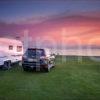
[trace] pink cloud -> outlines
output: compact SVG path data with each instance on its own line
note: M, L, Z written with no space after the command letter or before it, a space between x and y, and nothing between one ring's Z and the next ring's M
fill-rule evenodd
M75 36L81 38L81 39L83 42L84 45L88 40L90 38L96 37L100 36L100 17L97 15L100 15L99 13L95 14L98 16L92 16L94 14L90 13L91 16L89 17L89 15L87 16L84 15L88 15L86 14L82 14L85 16L75 15L68 16L66 15L53 16L49 18L44 20L44 19L38 23L30 23L33 19L29 19L28 20L24 23L16 23L18 24L11 23L11 24L0 22L0 36L15 36L13 37L18 36L23 36L24 32L24 30L29 30L29 35L34 39L39 36L40 37L48 36L53 39L54 39L56 43L57 42L61 41L62 37L62 29L65 28L67 33L66 32L67 37L66 40L69 37L73 37ZM27 21L29 20L29 22Z

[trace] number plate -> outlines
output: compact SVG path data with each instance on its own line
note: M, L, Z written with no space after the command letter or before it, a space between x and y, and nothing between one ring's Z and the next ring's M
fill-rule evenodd
M37 59L28 59L29 62L37 62Z

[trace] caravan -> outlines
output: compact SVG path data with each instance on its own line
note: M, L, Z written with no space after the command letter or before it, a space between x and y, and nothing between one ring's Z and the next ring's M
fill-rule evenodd
M16 39L4 38L0 38L0 68L4 68L9 69L11 64L16 62L21 61L23 53L23 45L21 41Z

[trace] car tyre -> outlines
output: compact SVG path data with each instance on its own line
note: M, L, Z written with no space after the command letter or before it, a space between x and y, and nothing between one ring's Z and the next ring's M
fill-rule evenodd
M28 71L29 70L22 65L24 71Z
M50 72L50 68L45 68L45 72Z
M23 68L24 71L29 71L25 68Z
M47 68L45 68L45 72L50 72L50 66L49 68L50 64L49 65L48 63Z

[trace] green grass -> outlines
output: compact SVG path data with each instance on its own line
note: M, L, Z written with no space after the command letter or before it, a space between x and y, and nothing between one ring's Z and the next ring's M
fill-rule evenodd
M66 62L65 61L61 61L61 57L57 57L56 62L56 67L49 72L50 73L36 72L24 72L22 68L20 66L16 65L10 70L4 71L0 71L0 100L100 100L100 62L97 62L93 61L86 57L85 58L84 56L82 61L77 61L77 57L67 57Z

